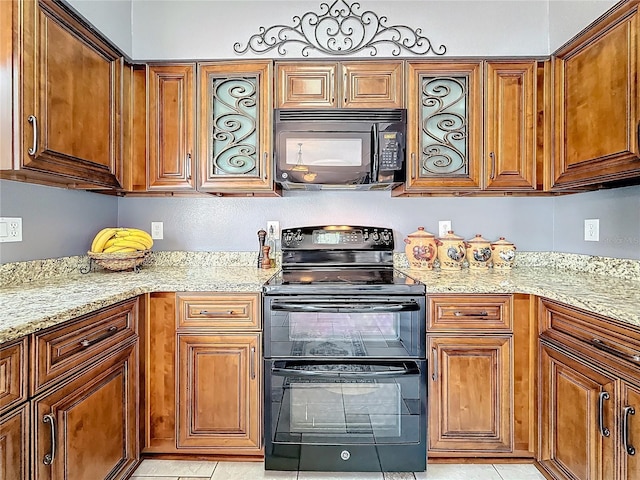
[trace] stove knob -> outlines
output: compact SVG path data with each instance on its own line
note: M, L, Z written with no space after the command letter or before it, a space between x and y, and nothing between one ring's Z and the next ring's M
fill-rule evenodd
M389 231L388 230L384 230L382 233L382 235L383 243L388 244L390 243L391 236Z
M299 229L295 234L295 239L297 242L301 242L303 239L303 235L301 231Z
M372 237L373 239L376 244L379 243L380 237L380 236L377 230L373 232Z

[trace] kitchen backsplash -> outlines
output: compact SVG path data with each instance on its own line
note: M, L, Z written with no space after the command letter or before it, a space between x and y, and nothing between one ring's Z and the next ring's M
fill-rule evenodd
M517 252L514 268L550 268L585 272L614 277L640 281L640 260L622 259L597 256L552 252ZM89 269L89 258L84 255L51 259L9 263L0 265L0 287L42 280L53 277L82 275L81 271ZM255 266L257 262L257 252L206 252L160 251L154 252L145 260L143 267L174 267L195 268L218 267L240 267ZM405 269L410 268L405 253L396 252L394 256L394 263L398 268ZM94 266L94 270L102 270Z

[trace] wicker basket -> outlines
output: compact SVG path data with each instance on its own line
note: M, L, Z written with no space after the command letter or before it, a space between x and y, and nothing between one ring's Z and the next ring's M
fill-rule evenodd
M88 256L98 265L106 269L114 271L122 271L130 269L135 269L140 266L151 251L150 249L140 251L117 253L119 252L109 253L103 253L87 252Z

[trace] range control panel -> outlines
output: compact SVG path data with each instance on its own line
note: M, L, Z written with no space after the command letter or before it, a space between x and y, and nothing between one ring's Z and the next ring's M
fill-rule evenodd
M324 226L289 228L282 230L281 240L283 249L296 250L343 250L347 249L362 250L394 250L394 239L392 229L382 227L330 225Z

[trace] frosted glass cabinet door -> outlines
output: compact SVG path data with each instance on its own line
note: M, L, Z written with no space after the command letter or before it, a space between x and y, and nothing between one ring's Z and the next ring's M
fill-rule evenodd
M482 143L482 63L408 62L408 117L407 180L405 189L408 193L481 190Z
M233 194L268 193L273 192L272 157L272 64L268 61L261 62L241 63L226 62L198 64L200 107L200 146L198 191Z

